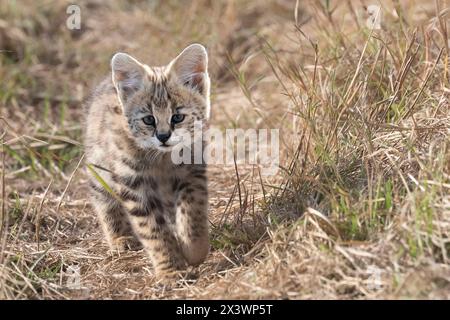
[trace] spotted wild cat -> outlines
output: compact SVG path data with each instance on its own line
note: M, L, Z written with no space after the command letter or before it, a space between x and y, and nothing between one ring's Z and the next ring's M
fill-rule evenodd
M194 121L208 122L210 105L209 99L210 83L207 69L208 59L205 48L197 43L188 47L165 67L150 67L123 53L116 53L111 60L111 77L103 81L94 92L87 108L85 147L87 163L95 173L90 175L91 201L97 213L107 240L112 250L132 249L142 246L148 254L158 274L171 274L176 270L203 262L209 250L207 213L208 207L206 164L174 164L171 160L171 151L178 142L181 130L194 131ZM101 178L95 177L97 173Z

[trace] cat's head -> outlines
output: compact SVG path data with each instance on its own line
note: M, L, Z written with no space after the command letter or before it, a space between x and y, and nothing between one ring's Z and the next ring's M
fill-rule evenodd
M154 149L164 152L171 151L174 146L179 143L183 136L188 132L193 135L195 121L208 121L210 110L209 94L210 88L210 81L207 70L208 64L208 57L205 48L199 44L192 44L186 48L174 59L168 65L161 67L151 67L141 63L126 53L116 53L111 60L112 78L122 109L122 113L126 118L130 132L139 147L143 149Z

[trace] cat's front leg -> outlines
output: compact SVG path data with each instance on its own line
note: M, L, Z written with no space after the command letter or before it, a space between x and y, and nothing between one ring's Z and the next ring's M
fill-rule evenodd
M149 200L146 204L143 204L127 200L124 204L128 212L130 221L134 231L150 258L158 275L169 276L177 271L185 268L185 260L179 248L178 242L169 226L169 224L161 209L161 205L157 197Z
M141 244L132 231L130 223L125 211L120 202L119 202L104 189L92 182L90 184L92 194L91 195L91 202L98 216L105 236L111 251L122 251L128 249L135 250L139 249Z
M207 213L208 209L208 197L206 183L206 177L202 176L197 176L188 183L182 183L178 193L176 213L176 229L183 255L189 265L198 265L204 261L209 251L209 238Z

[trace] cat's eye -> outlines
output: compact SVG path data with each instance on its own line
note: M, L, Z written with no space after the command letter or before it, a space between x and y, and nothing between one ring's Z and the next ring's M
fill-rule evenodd
M185 115L181 114L174 114L171 119L171 122L175 124L178 123L182 122L185 118Z
M153 116L149 115L142 118L142 119L144 123L144 124L149 125L150 125L154 126L155 124L155 118Z

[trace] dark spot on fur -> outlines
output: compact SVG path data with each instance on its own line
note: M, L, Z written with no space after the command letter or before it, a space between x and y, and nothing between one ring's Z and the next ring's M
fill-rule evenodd
M140 228L144 228L148 226L148 223L145 221L140 221L138 225Z
M151 210L155 210L162 211L163 209L163 207L161 201L155 197L151 196L148 196L147 199L146 203L146 207L150 209Z
M122 200L127 201L125 200L130 200L135 202L139 202L140 198L135 194L131 191L127 190L122 190L119 195Z
M190 186L190 183L186 182L182 182L184 183L179 184L177 190L180 191Z
M148 216L152 213L148 210L146 210L138 207L136 208L132 208L134 209L130 210L130 215L140 217L142 217Z
M166 222L163 216L159 215L156 217L156 223L159 225L164 225Z
M174 191L178 190L179 185L180 181L179 179L175 177L176 178L172 178L171 184L172 182L172 190Z

